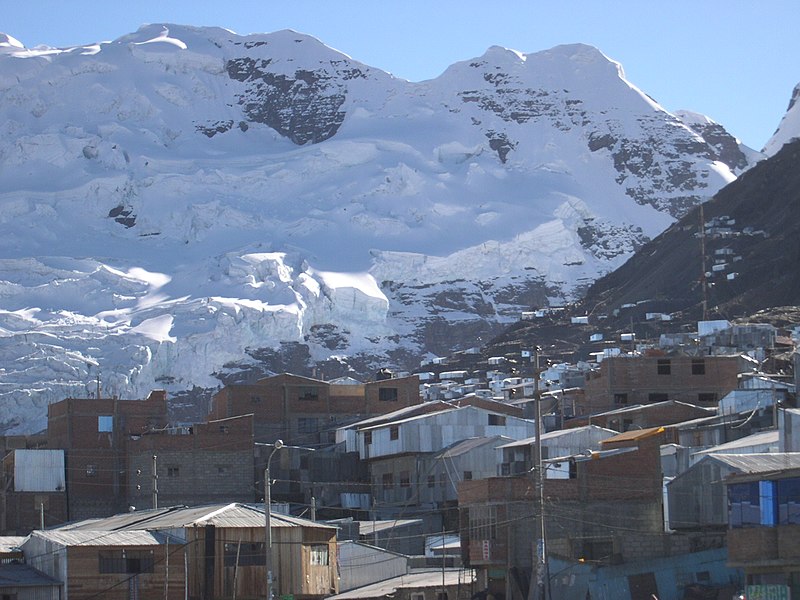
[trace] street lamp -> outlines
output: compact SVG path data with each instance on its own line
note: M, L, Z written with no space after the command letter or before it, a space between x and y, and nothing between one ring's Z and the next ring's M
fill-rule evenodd
M269 455L266 463L264 475L264 491L265 513L265 533L266 537L265 550L265 561L267 581L267 585L266 600L272 600L273 596L272 555L271 513L271 491L270 464L273 457L277 451L284 447L283 441L279 439L273 443L273 449Z

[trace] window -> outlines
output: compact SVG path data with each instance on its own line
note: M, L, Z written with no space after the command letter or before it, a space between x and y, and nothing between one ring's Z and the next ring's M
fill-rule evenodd
M146 551L140 551L122 550L122 551L110 553L101 553L99 557L99 571L101 574L122 573L128 574L149 573L154 573L154 561L152 552Z
M447 592L437 592L437 600L448 600L448 596Z
M227 465L216 465L217 475L221 476L225 476L230 474L230 467Z
M315 401L319 399L318 391L316 387L306 386L304 387L300 387L298 394L298 397L300 400Z
M669 398L667 393L648 393L648 402L652 403L661 402L667 401Z
M107 416L98 416L98 432L113 432L113 416Z
M691 364L691 369L692 375L705 375L705 359L692 359Z
M778 512L779 524L784 525L789 524L800 525L800 478L788 478L777 481Z
M633 427L633 420L631 419L623 419L623 432L628 431Z
M626 393L615 393L614 396L614 404L623 405L628 403L628 394Z
M698 403L717 403L717 393L698 393Z
M504 415L488 414L488 425L493 426L504 426L506 423L506 418Z
M435 487L436 479L435 475L429 475L427 478L427 487L429 488L433 488Z
M258 404L262 402L262 400L261 396L256 395L252 395L250 399L252 404Z
M368 431L364 432L364 444L367 445L371 445L372 443L372 433L371 431Z
M398 440L399 438L399 426L390 426L390 440Z
M93 464L87 464L86 467L86 476L89 477L93 477L97 476L97 466Z
M492 540L496 538L496 525L497 521L496 506L491 505L487 506L471 506L469 509L469 536L471 540Z
M379 387L379 401L398 401L398 388L394 387Z
M240 543L224 543L224 567L232 567L236 566L236 558L238 552L238 566L263 566L265 563L265 544L262 542L244 542Z
M472 471L464 471L463 475L463 479L464 481L468 481L472 480L473 476Z
M394 479L392 473L385 473L382 477L382 485L383 489L391 489L394 485Z
M173 465L171 466L167 466L167 477L172 478L176 478L180 476L180 467L178 466Z
M657 375L671 375L671 363L670 359L658 359L657 364Z
M758 481L739 484L732 484L728 486L729 523L732 528L759 525L761 520L761 511Z
M315 544L310 547L310 565L327 566L329 563L329 557L328 546L325 544Z
M410 599L411 600L425 600L425 596L424 593L412 593Z
M613 541L610 539L596 538L594 539L586 539L580 540L581 544L580 552L581 556L577 557L587 560L609 562L613 554Z
M399 476L400 480L400 487L405 488L410 488L410 475L409 471L401 471Z

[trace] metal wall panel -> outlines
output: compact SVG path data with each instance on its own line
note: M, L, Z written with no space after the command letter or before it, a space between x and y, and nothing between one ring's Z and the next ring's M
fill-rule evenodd
M64 450L31 450L19 449L14 451L14 492L51 492L64 491L65 485Z

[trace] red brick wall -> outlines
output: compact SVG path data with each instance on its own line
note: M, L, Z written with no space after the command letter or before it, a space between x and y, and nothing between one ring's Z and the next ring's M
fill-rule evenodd
M209 419L217 419L252 413L254 417L255 436L257 441L271 442L279 438L288 443L312 444L320 441L312 436L320 430L359 419L390 412L420 403L418 378L415 376L377 381L359 386L348 386L342 391L324 381L288 374L283 374L259 380L255 385L237 385L227 386L214 395ZM392 389L385 396L397 398L393 400L381 400L381 389ZM303 428L299 423L300 418L312 423L316 420L317 425ZM314 392L310 397L306 392Z
M778 535L777 528L769 527L751 527L753 528L729 529L728 534L728 563L735 566L750 563L756 563L767 560L773 560L778 558Z
M669 399L699 404L699 394L716 394L718 399L737 387L740 359L736 356L642 356L638 357L612 357L604 359L600 364L599 373L594 373L587 379L585 387L586 392L584 414L600 412L620 407L614 402L615 394L627 394L627 405L651 403L650 394L666 394ZM692 360L704 359L705 374L692 374ZM658 373L658 360L670 360L670 375L663 375Z

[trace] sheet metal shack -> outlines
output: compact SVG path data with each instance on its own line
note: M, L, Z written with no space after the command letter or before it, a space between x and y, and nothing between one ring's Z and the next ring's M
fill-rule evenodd
M66 531L74 532L83 528L92 531L107 529L132 533L138 531L170 540L170 575L169 598L184 598L186 589L190 598L264 598L266 593L265 550L265 517L263 505L234 504L196 507L179 507L134 512L98 520L91 520L67 526ZM336 568L336 528L304 519L273 513L271 517L273 548L273 590L275 597L291 595L297 600L317 600L338 592ZM161 565L162 586L159 597L164 598L163 576L165 565ZM180 584L173 587L172 576L180 577Z

